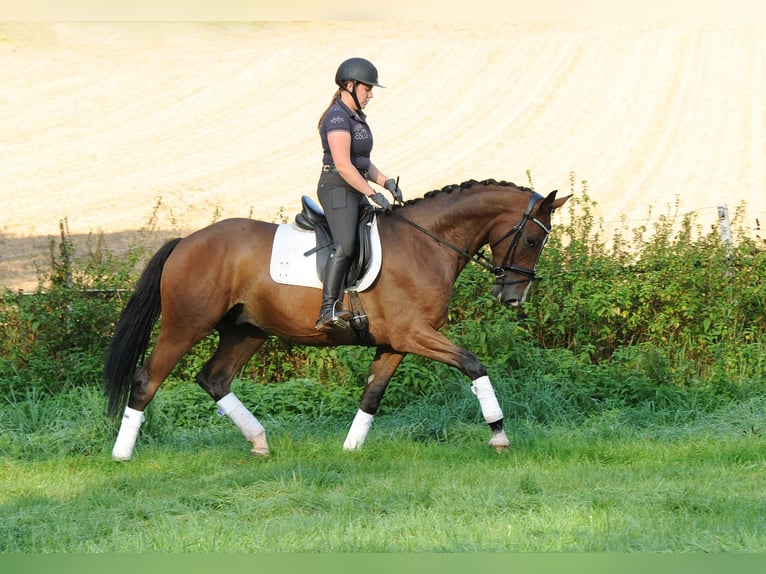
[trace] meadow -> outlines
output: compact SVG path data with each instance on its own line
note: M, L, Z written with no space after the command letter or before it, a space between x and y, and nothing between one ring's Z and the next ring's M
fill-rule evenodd
M4 440L0 489L0 548L4 552L80 553L149 552L291 553L554 552L766 552L766 471L763 438L754 428L763 423L764 400L755 400L695 417L680 412L675 425L652 423L630 411L605 413L577 426L516 421L511 424L512 450L498 453L484 446L487 432L477 420L464 421L456 408L441 407L439 416L448 420L438 437L423 430L429 423L409 412L379 419L363 452L343 453L344 420L311 416L268 419L273 455L266 460L252 457L238 432L225 419L183 428L150 424L133 460L125 465L109 460L114 428L103 421L98 394L70 394L48 405L36 430L26 428L35 400L4 409L4 435L12 428L12 445ZM416 410L433 408L424 401Z
M407 356L391 385L362 452L344 453L340 446L356 407L371 356L369 348L307 349L274 342L240 372L233 389L267 427L273 456L258 460L229 420L217 417L214 403L191 380L216 343L211 336L184 359L150 405L132 462L115 464L109 457L118 424L105 416L100 380L103 354L117 315L147 253L137 246L131 257L113 257L96 236L89 248L75 251L64 226L36 296L3 293L0 322L5 334L0 347L0 552L73 553L201 552L239 553L506 553L766 553L766 389L764 371L766 257L761 242L742 233L735 215L732 246L692 216L658 218L651 228L622 228L606 238L586 190L578 190L565 222L556 226L539 265L541 277L522 312L503 308L490 297L491 278L473 265L465 270L456 287L448 334L486 362L505 413L511 449L498 453L484 446L490 435L466 381L453 369Z

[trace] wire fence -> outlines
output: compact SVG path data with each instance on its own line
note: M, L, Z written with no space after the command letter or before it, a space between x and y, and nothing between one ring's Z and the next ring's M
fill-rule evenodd
M597 222L600 228L605 234L614 233L619 230L645 228L651 234L652 225L661 223L669 217L675 218L680 221L687 217L696 216L699 224L710 229L717 228L721 234L721 239L724 244L731 245L733 241L732 226L732 214L726 204L706 206L687 211L675 213L666 212L645 217L622 217L618 219L609 219L599 218ZM5 244L10 242L0 236L0 289L7 288L13 290L28 291L29 285L36 282L40 274L51 267L52 247L52 236L36 238L38 243L44 241L50 243L47 249L37 248L14 252ZM766 212L758 212L752 213L745 210L742 220L736 219L735 226L739 237L744 235L762 243L760 218L766 218ZM114 256L126 255L137 250L152 250L157 247L173 233L163 233L154 231L153 238L146 239L143 245L132 245L128 247L105 248ZM79 237L74 247L82 247L86 237ZM23 284L27 289L17 287ZM647 212L651 206L646 206Z
M52 237L42 237L15 239L8 239L0 237L0 291L6 289L24 293L37 291L40 282L53 271L53 261L60 256L57 240ZM106 234L95 242L92 236L67 236L67 241L70 241L76 258L81 259L99 251L118 258L127 258L137 251L144 251L150 254L171 236L178 235L171 232L163 232L155 231L135 242L139 232L110 235ZM47 248L41 248L44 243L48 243ZM25 245L32 248L22 249ZM128 239L132 235L133 239Z
M631 229L636 230L643 227L651 234L653 224L663 223L669 216L679 222L688 217L697 216L697 222L703 227L708 226L710 230L717 228L721 233L721 238L723 242L730 245L733 241L733 227L738 231L738 237L746 237L763 242L760 218L766 218L766 212L753 212L745 211L741 220L737 219L732 223L732 211L725 203L714 206L705 206L681 212L665 213L643 217L622 217L618 219L599 219L598 222L602 230L608 233L623 229Z

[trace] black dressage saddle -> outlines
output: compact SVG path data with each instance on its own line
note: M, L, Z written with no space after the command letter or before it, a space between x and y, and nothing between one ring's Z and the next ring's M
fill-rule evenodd
M323 281L323 275L326 262L331 252L333 242L328 223L322 208L313 200L305 194L302 198L302 211L295 216L295 224L302 229L315 232L316 238L316 246L303 255L308 256L316 252L316 265L318 278ZM357 249L346 277L345 286L353 286L368 270L370 265L372 244L371 239L371 229L375 214L374 208L368 204L362 204L359 208Z

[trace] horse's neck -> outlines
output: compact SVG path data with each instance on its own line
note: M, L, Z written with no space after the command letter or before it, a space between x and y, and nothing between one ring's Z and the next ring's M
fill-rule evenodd
M485 198L483 193L461 191L448 194L433 200L439 203L429 204L423 203L417 213L413 213L413 220L451 244L474 253L486 242L486 235L489 223L497 214L487 207L497 204L490 199L490 193Z

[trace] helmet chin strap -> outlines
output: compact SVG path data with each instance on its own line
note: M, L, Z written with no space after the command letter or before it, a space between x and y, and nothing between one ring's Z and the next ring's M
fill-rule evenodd
M361 111L362 109L357 96L356 91L357 88L360 82L356 81L358 80L353 80L353 88L352 90L348 90L348 88L343 88L352 95L352 97L357 109L356 111Z

